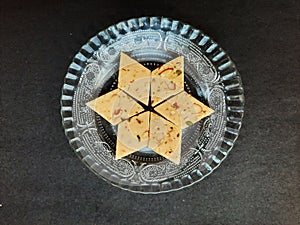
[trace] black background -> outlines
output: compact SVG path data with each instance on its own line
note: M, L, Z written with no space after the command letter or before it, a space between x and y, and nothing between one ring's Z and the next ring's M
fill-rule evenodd
M299 58L299 0L255 1L207 1L165 1L117 1L113 0L99 1L2 1L0 3L1 15L0 28L1 62L1 88L0 169L0 224L173 224L300 224L299 170L299 104L299 87L300 83ZM145 15L170 17L190 24L202 30L219 43L234 60L241 74L244 86L246 100L245 115L240 136L230 155L215 172L203 181L183 190L171 193L158 195L145 195L130 193L114 187L100 179L87 169L71 150L64 135L61 123L59 103L64 76L73 56L88 39L107 27L120 21Z

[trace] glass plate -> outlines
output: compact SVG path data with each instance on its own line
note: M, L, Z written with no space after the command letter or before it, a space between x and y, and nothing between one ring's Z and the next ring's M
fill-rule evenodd
M179 21L166 18L152 17L143 17L121 22L102 31L88 41L75 56L68 69L62 90L61 105L62 122L67 137L71 146L83 162L96 174L105 180L116 186L130 191L144 193L160 193L172 191L184 188L201 180L212 172L227 156L239 134L244 110L244 96L240 76L233 62L221 48L211 39L201 31ZM117 84L120 50L152 70L180 55L184 55L185 65L185 91L189 93L215 110L214 114L190 127L183 130L181 161L179 165L174 164L146 148L119 160L115 160L116 126L112 126L100 116L96 114L85 105L88 101L117 88Z

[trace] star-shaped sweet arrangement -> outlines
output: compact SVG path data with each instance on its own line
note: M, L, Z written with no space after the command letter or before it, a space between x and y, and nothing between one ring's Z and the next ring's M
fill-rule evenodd
M184 91L184 57L180 56L159 67L152 72L148 69L133 59L121 52L118 79L118 88L85 104L113 125L118 125L116 149L116 160L147 147L151 149L158 154L177 164L180 164L182 130L192 125L203 118L213 113L213 110L202 103Z

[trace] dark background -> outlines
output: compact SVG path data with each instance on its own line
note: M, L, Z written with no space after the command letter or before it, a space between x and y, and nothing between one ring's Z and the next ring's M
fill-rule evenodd
M300 163L299 150L299 105L300 74L299 65L299 16L300 8L298 0L254 1L235 0L231 1L189 1L185 0L175 1L118 1L112 0L100 1L6 1L0 0L1 19L0 23L1 71L0 181L0 224L90 224L173 224L300 224L299 168ZM73 56L88 39L103 29L120 21L145 15L153 15L169 17L183 21L203 30L223 47L236 63L242 77L246 100L245 115L240 136L230 155L215 172L203 181L181 191L158 195L144 195L131 193L114 187L100 179L86 168L71 150L65 137L61 124L59 103L64 76Z

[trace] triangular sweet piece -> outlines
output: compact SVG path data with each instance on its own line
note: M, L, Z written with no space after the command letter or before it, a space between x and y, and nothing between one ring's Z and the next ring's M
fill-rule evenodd
M121 52L120 57L120 61L118 81L118 87L130 95L137 100L140 101L146 105L148 105L149 96L150 90L150 83L151 71L135 60L131 58L127 55L125 53Z
M169 120L173 122L177 125L181 126L182 129L190 126L205 117L208 116L214 112L214 110L205 105L192 96L185 92L183 92L171 98L162 104L155 107L155 110ZM181 119L181 125L177 124L177 121L175 121L177 118L177 114L179 114Z
M174 95L175 95L184 90L184 61L183 56L179 56L154 70L151 74L151 96L155 96L159 97L163 100L162 101ZM154 106L160 103L161 101L152 100L152 106Z
M147 146L149 137L149 122L150 112L144 112L127 120L122 122L118 125L118 129L116 149L116 159L119 159L130 154L139 150Z
M151 111L150 120L150 129L149 142L148 147L158 154L163 156L176 164L180 164L181 148L181 128L166 120L152 112Z
M93 100L87 103L86 104L86 105L113 125L115 125L135 115L144 111L144 108L138 104L129 96L121 90L117 89L114 90Z

